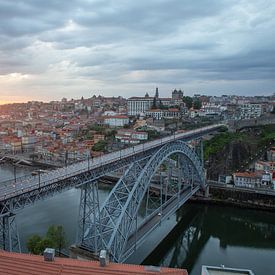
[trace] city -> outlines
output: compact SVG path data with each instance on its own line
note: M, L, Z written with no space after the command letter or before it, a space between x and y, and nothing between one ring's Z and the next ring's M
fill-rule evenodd
M15 3L0 0L0 36L3 42L0 51L0 274L198 274L274 274L275 238L275 99L273 67L274 42L269 33L275 24L271 13L275 7L272 1L215 3L185 3L175 0L171 5L153 0L134 4L91 1L77 2L51 1L47 4L19 1Z

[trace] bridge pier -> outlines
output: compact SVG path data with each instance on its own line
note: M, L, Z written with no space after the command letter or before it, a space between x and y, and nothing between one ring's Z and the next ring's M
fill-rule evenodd
M77 237L77 244L83 247L90 247L96 256L99 252L100 243L100 217L97 215L100 211L99 205L98 188L98 181L93 181L88 183L87 183L81 187L81 194L79 210L78 226Z
M21 252L21 248L19 236L17 228L16 219L16 215L11 213L10 213L0 216L0 249L1 249L12 252Z

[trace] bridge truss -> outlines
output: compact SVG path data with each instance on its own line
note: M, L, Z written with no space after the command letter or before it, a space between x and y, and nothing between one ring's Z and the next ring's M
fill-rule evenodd
M107 154L93 159L54 170L38 176L24 178L17 181L11 180L0 184L0 249L21 252L16 223L16 214L25 207L34 204L39 200L48 198L62 192L75 187L81 187L81 196L77 242L97 254L103 248L109 250L114 261L122 261L140 244L149 231L140 230L149 225L154 228L153 222L157 212L161 214L161 220L174 211L199 189L204 187L203 163L192 149L183 142L200 139L204 135L219 129L222 125L218 124L182 133L176 134ZM160 194L157 198L149 190L150 183L159 165L173 154L178 154L177 167L178 183L173 183L174 177L171 166L168 161L168 179L160 177L159 190ZM103 176L128 167L126 172L111 192L107 201L102 207L99 206L97 180ZM138 225L138 217L137 212L143 199L146 201L146 216L142 225ZM175 203L177 198L179 203Z
M182 141L174 141L163 146L154 153L131 163L126 171L112 190L103 205L100 208L97 190L97 183L87 184L82 187L81 195L79 219L78 242L80 246L93 252L98 255L101 249L107 250L112 260L116 262L123 262L139 247L146 237L162 220L166 218L174 212L199 189L204 189L205 185L205 178L203 166L203 162L192 148ZM168 171L164 180L161 172L158 187L159 191L157 195L150 187L152 179L157 171L164 162ZM138 212L142 203L145 203L145 216L138 226Z

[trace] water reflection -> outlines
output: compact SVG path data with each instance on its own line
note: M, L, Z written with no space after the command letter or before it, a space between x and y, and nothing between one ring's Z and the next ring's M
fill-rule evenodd
M209 207L201 205L189 204L184 206L181 210L177 212L177 219L178 223L170 233L149 256L144 262L144 264L150 264L174 267L185 268L192 274L199 274L201 264L213 264L218 265L223 264L240 267L250 267L262 271L257 274L262 274L263 268L267 274L275 274L275 268L268 259L275 256L275 217L274 213L237 209L225 207ZM239 254L239 248L246 253L236 260L235 256ZM246 256L246 254L252 254L252 256Z

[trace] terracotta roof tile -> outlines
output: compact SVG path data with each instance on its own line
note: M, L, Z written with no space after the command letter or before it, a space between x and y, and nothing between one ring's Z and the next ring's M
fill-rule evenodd
M39 275L43 274L56 275L81 275L96 274L101 275L108 274L112 275L119 274L133 274L131 275L140 274L146 275L163 274L188 275L187 271L182 269L162 268L160 272L152 272L145 270L144 266L138 265L121 264L111 263L104 267L100 267L98 262L94 261L83 261L71 259L60 258L56 257L54 262L45 262L43 256L39 256L27 254L12 253L4 251L0 251L0 274L15 275Z

